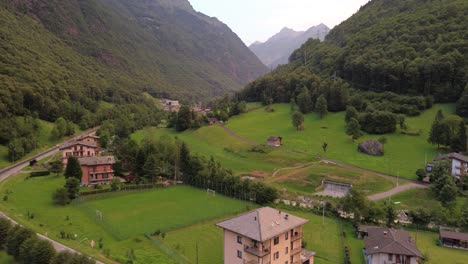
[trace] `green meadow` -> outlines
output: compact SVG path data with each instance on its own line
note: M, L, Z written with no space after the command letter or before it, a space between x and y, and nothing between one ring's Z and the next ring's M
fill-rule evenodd
M357 152L358 143L364 140L381 137L377 135L366 135L354 142L345 133L344 112L336 113L330 113L322 120L315 112L305 116L305 131L296 131L291 124L291 110L289 104L276 104L272 107L276 110L268 114L263 108L231 118L227 123L227 127L242 137L260 144L264 144L267 137L274 135L283 137L283 148L291 150L305 152L315 156L320 156L371 170L411 179L416 179L415 171L425 166L425 160L431 160L439 151L436 147L428 143L427 139L431 124L438 110L443 110L446 115L454 113L454 104L440 104L416 117L408 117L406 121L410 131L421 131L420 136L413 136L403 135L398 131L392 134L385 135L389 142L385 146L385 155L381 157L375 157ZM325 141L328 145L327 152L323 151L322 146Z

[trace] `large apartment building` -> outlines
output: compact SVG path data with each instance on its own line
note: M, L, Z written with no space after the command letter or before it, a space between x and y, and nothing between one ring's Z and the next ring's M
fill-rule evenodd
M263 207L219 223L216 225L224 229L224 264L313 264L315 253L302 249L302 227L308 220L268 207Z

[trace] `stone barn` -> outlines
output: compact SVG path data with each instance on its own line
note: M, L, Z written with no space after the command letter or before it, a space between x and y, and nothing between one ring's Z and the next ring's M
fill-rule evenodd
M276 136L271 136L267 138L267 145L271 147L280 147L282 144L282 137Z

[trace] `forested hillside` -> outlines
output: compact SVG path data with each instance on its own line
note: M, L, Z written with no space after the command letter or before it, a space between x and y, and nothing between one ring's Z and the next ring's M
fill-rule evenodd
M244 85L268 70L231 30L221 22L194 11L188 1L148 0L127 1L121 0L0 0L0 144L9 146L10 153L23 153L9 158L14 160L37 147L37 118L52 122L64 119L66 123L74 123L85 129L110 119L118 119L119 128L124 135L144 125L156 125L161 117L152 98L148 98L148 94L157 97L168 97L188 102L194 102L240 89ZM18 120L18 116L30 117L25 122Z
M366 4L354 15L331 30L324 42L310 40L290 56L290 64L277 72L293 72L306 64L307 69L325 79L336 77L342 78L354 88L381 92L388 91L400 94L431 96L438 102L453 102L457 100L465 87L468 74L468 2L463 0L373 0ZM271 82L266 83L261 79L261 86L276 89L285 89L284 84L270 86Z

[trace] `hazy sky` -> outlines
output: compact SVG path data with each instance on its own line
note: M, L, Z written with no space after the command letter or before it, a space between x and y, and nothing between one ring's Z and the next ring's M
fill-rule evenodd
M370 0L189 0L194 8L196 10L210 16L215 17L225 23L248 45L256 41L264 41L281 30L284 26L297 30L305 30L314 25L323 23L332 28L355 13L360 7Z

